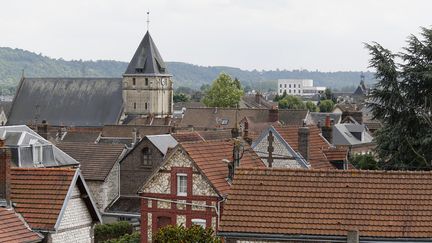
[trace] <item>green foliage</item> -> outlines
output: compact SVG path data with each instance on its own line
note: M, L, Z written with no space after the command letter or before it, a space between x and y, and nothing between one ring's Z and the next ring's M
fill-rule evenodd
M213 107L236 107L240 100L243 94L243 90L238 88L238 84L228 75L224 73L221 73L216 80L214 80L210 88L211 89L206 90L205 95L203 101L206 106Z
M306 105L305 104L300 97L289 95L279 100L279 102L278 107L281 109L306 109Z
M317 104L316 106L312 101L307 101L306 104L305 103L307 109L311 112L317 112L318 110Z
M187 95L183 93L174 93L173 96L173 102L186 102L190 100L190 97Z
M126 234L132 234L133 230L133 226L129 223L126 221L120 221L115 223L107 224L100 224L96 225L94 232L95 236L95 242L103 242L107 240L114 239L118 238Z
M331 112L333 110L334 106L334 102L331 100L321 100L319 104L319 108L320 112Z
M376 150L381 168L393 170L432 170L432 77L431 73L432 67L432 29L422 28L421 39L413 35L408 37L407 44L402 53L394 54L377 43L365 44L371 56L370 66L376 69L376 76L378 83L371 92L369 105L375 118L379 119L383 123L383 127L374 134L377 146ZM397 63L397 59L403 62Z
M205 243L219 243L222 241L218 237L214 236L214 231L210 228L205 229L200 226L195 225L189 228L185 228L184 226L173 225L169 225L159 230L154 237L154 242L157 243L173 242L182 243L196 242Z
M120 237L115 239L111 239L103 242L104 243L139 243L141 239L139 238L141 237L139 232L134 232L131 234L126 234Z
M358 169L369 170L378 170L379 168L379 164L371 154L367 154L363 155L359 154L360 155L355 155L350 159L350 163L356 168Z

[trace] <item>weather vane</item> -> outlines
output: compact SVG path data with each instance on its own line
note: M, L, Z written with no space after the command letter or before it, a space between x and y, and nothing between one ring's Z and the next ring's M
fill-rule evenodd
M149 22L150 24L149 16L150 12L148 10L147 12L147 32L149 29Z

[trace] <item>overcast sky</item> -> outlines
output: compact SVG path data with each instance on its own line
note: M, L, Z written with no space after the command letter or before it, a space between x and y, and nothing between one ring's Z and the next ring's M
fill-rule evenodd
M146 31L146 11L150 10L150 32L165 61L178 61L201 65L221 65L238 67L244 69L303 69L327 71L348 70L367 70L368 54L361 43L375 41L392 50L399 51L409 33L418 34L420 26L432 26L432 1L408 0L403 1L389 0L291 0L108 0L0 0L0 46L25 49L55 58L74 59L110 59L124 61L129 61Z

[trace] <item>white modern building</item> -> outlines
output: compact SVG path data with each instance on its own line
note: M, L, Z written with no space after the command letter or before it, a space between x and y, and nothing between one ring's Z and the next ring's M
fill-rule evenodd
M325 92L326 87L314 87L313 84L313 80L309 79L279 79L278 82L278 94L281 95L285 92L289 95L308 96L312 96L316 94L321 94Z

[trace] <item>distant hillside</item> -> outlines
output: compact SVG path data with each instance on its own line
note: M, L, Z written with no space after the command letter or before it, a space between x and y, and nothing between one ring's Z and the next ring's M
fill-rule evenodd
M110 60L86 61L78 60L66 61L62 59L55 59L24 50L5 47L0 47L0 87L2 94L13 94L23 69L26 77L120 77L126 68L128 63ZM206 67L178 62L167 62L169 72L173 74L176 87L184 86L197 89L203 84L207 84L216 78L219 73L224 72L236 77L242 81L243 85L248 85L255 89L265 90L272 89L276 89L276 80L282 78L302 78L313 79L316 85L332 87L334 89L352 89L359 84L360 72L325 72L301 70L297 70L289 71L285 70L265 71L249 71L231 67L215 66ZM368 83L374 82L372 73L366 71L365 76Z

